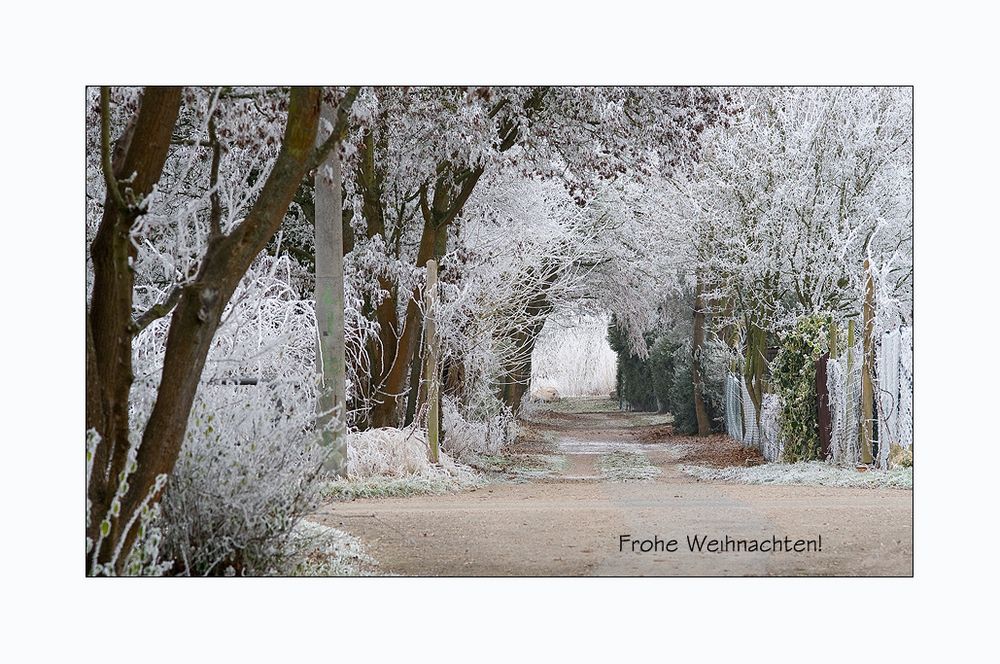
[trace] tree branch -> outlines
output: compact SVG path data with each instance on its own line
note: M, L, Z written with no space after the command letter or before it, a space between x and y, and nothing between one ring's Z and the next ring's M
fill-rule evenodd
M183 291L182 286L176 286L165 300L153 306L148 310L132 321L130 328L131 334L136 335L147 327L153 322L165 316L171 312L178 302Z
M100 92L101 116L101 143L102 169L107 189L113 201L123 211L127 211L128 207L120 190L112 166L110 139L110 126L109 109L110 87L101 85Z
M222 235L221 222L222 209L218 189L218 179L221 156L221 146L217 138L215 122L216 118L215 109L212 107L212 113L209 119L208 128L210 143L213 151L210 175L210 202L211 206L209 219L211 240Z

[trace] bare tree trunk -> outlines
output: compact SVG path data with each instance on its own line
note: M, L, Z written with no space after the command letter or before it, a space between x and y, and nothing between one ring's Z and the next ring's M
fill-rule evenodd
M333 148L315 175L315 293L318 340L317 358L321 375L321 389L317 407L320 414L316 424L322 431L323 444L331 449L323 468L336 475L344 475L346 468L346 367L345 358L342 196L341 164L338 150ZM330 103L323 103L321 117L330 123L331 131L336 122L336 110ZM323 131L317 137L317 145L322 145L326 138Z
M418 346L414 360L411 365L405 415L403 425L407 426L411 424L415 418L418 400L424 398L419 387L421 379L421 372L424 360L424 354L423 349ZM415 323L418 325L423 325L422 319L419 313Z
M420 196L424 225L418 250L416 268L425 267L431 258L441 258L435 252L443 250L449 224L458 216L483 172L483 168L477 168L463 176L459 184L452 186L443 175L439 178L431 200L427 200L427 187L422 188ZM417 348L419 336L419 304L422 294L418 287L410 296L392 363L386 374L381 391L381 399L372 410L371 423L373 427L397 427L401 421L399 409L405 393L406 381Z
M544 326L546 316L552 309L552 305L547 296L548 290L558 275L552 272L546 279L541 291L536 294L526 307L527 321L524 328L519 329L513 333L511 338L516 352L512 362L504 370L505 381L501 395L502 401L509 406L515 415L520 411L522 400L530 385L532 366L532 354L538 336Z
M699 282L696 287L694 310L692 354L691 364L695 411L698 427L698 435L703 436L711 434L711 423L704 400L704 385L702 363L701 361L705 338L705 302L702 294L703 290L703 285Z

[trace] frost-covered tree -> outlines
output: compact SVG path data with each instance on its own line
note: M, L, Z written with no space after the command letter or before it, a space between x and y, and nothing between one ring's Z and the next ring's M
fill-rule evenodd
M90 572L120 573L140 529L143 512L157 500L180 452L205 363L226 308L246 271L278 230L299 183L340 139L342 130L334 130L334 140L315 147L321 96L319 88L294 88L290 91L148 88L117 91L114 113L109 89L91 95L88 123L88 158L101 179L88 182L88 192L104 187L104 195L92 194L87 204L97 225L90 248L89 302L87 320L87 429L92 432L88 453L88 497L89 509L87 565ZM135 423L132 395L134 343L143 330L168 314L170 318L153 405L145 422Z
M775 334L791 329L802 316L819 314L839 320L859 315L866 281L865 262L896 274L899 290L909 287L906 266L910 264L910 205L911 123L909 91L895 88L781 88L728 91L739 111L730 122L711 128L704 137L704 150L694 175L678 187L680 200L688 207L687 243L697 257L697 281L703 300L699 306L713 318L715 328L733 348L741 348L744 378L759 413L768 349Z
M362 278L354 283L363 300L362 312L380 331L365 347L369 373L355 394L356 410L369 414L356 420L360 426L396 425L413 417L418 366L422 271L428 259L445 257L470 197L486 182L516 182L508 174L557 182L577 205L588 206L609 183L627 175L638 178L671 171L698 151L698 135L717 118L722 101L710 90L677 88L385 88L365 89L359 97L359 121L352 134L345 189L350 220L345 250L349 252L348 272ZM527 375L521 370L512 384L523 385ZM540 313L547 307L540 299L535 304Z

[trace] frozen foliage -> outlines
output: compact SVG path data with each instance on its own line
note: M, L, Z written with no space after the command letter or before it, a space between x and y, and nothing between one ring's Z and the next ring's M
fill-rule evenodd
M224 573L229 568L240 574L286 573L293 554L288 540L294 527L316 504L318 475L323 456L316 428L315 319L313 302L301 299L293 286L289 260L264 255L253 265L235 293L213 343L191 415L185 440L162 502L164 546L176 563L173 573L200 575ZM155 398L169 318L150 325L135 341L136 382L133 387L133 422L137 426L144 422Z
M498 411L496 387L512 380L530 381L530 376L510 376L510 368L530 364L536 339L550 315L577 306L583 296L591 265L599 260L603 244L601 236L609 222L589 208L576 205L559 184L508 176L478 189L468 203L462 221L462 231L455 238L454 250L443 259L444 272L443 301L439 319L445 361L463 366L463 383L457 396L467 417L477 419L492 418Z
M864 261L867 257L880 273L897 275L885 298L907 300L912 253L910 239L910 103L908 90L888 88L794 88L733 91L743 109L729 124L706 131L705 154L688 191L692 198L692 242L702 247L700 266L708 283L720 284L716 297L739 296L743 303L732 322L749 315L766 330L789 325L802 313L833 313L839 316L859 313L864 283Z
M772 463L749 467L737 467L715 468L687 465L681 466L683 472L703 480L716 480L746 484L769 484L827 486L861 488L887 488L912 489L912 469L907 468L887 471L879 470L871 470L860 472L853 468L844 468L820 462L805 462L794 464Z
M617 359L607 340L608 316L574 318L549 316L538 338L532 354L532 390L544 387L554 387L562 397L579 396L606 396L614 390Z
M313 401L302 405L291 402L279 412L274 391L265 386L213 386L204 390L194 408L186 440L162 503L168 549L178 563L178 572L195 575L218 574L230 566L239 574L257 575L284 571L288 564L288 540L295 525L318 504L317 481L322 461L322 449L311 425ZM227 408L210 407L210 403L223 403L232 399Z
M407 429L382 428L349 434L347 474L349 479L357 479L375 476L389 476L398 477L428 473L433 466L428 459L428 449L425 430L412 427Z
M469 421L464 418L458 405L449 397L443 397L443 411L445 438L443 444L446 451L458 460L477 454L498 454L515 439L519 427L510 409L502 406L499 413L484 422Z

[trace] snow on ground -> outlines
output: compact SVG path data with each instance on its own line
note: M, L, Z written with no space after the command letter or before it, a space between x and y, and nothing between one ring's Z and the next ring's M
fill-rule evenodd
M806 463L786 464L774 463L748 467L732 467L714 468L690 465L683 465L679 468L687 474L705 480L718 480L746 484L809 485L861 488L889 488L912 489L912 467L885 471L879 470L871 470L860 472L854 468L834 466L820 461Z

